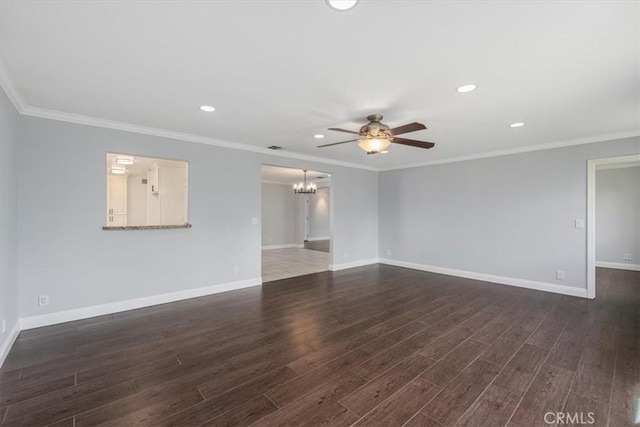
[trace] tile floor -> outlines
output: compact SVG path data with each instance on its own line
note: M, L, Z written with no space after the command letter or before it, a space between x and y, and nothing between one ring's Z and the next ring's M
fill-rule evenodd
M263 283L276 280L303 275L320 272L328 270L329 260L329 253L312 250L297 248L288 248L286 249L271 249L262 251L262 279Z

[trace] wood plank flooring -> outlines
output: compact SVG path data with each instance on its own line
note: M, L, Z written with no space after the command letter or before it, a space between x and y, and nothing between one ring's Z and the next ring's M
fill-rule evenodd
M2 426L194 426L279 425L500 426L521 427L544 425L546 412L591 415L598 426L631 426L640 396L640 272L597 269L598 300L593 301L388 266L376 265L330 273L325 272L268 283L262 286L21 332L0 373L0 418Z

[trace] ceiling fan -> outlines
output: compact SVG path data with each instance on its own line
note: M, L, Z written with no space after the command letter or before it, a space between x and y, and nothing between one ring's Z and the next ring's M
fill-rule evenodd
M357 141L360 148L369 154L376 154L382 152L392 143L427 149L434 147L434 143L415 140L397 137L397 135L416 131L426 129L426 125L416 122L397 127L392 129L381 122L383 116L379 114L374 114L367 116L369 123L361 127L359 131L354 131L338 128L328 128L330 130L349 133L359 135L361 138L316 146L319 148Z

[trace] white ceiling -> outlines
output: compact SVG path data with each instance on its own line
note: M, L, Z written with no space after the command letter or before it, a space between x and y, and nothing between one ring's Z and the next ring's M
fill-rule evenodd
M337 12L326 6L324 0L158 2L136 1L1 1L0 53L4 62L3 86L12 86L12 99L22 98L25 114L69 118L68 113L202 137L245 146L285 145L286 152L317 156L381 169L553 145L590 141L640 133L640 1L362 1L350 12ZM393 127L414 121L426 123L428 129L403 136L437 143L431 151L392 144L389 154L368 156L353 143L318 150L315 145L349 139L349 135L325 130L329 127L359 128L370 113L383 113L385 123ZM479 85L475 92L460 95L454 89L467 82ZM215 105L216 113L200 112L199 105ZM524 121L526 126L512 130L509 123ZM325 133L323 141L312 138L315 133Z

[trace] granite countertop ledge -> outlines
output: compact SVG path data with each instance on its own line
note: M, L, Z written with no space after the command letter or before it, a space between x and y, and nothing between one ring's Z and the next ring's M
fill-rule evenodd
M105 230L146 230L169 229L174 229L191 228L193 224L187 223L180 225L155 225L133 226L103 226L102 229Z

